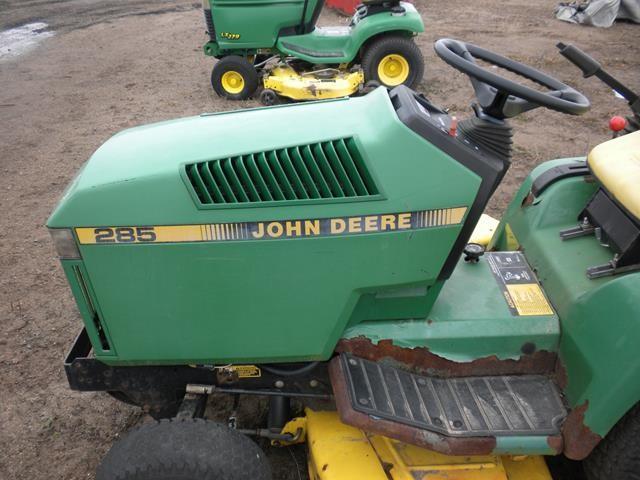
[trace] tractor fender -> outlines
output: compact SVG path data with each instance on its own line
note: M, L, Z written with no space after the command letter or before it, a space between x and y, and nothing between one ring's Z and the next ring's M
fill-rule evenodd
M640 399L640 358L637 353L640 336L640 325L637 314L637 296L640 291L640 273L628 273L611 278L573 303L562 320L563 333L560 344L560 355L558 367L559 378L572 411L563 428L563 436L565 440L565 455L576 460L584 459L598 443L614 426Z
M397 30L395 31L388 31L373 35L369 37L361 44L358 52L355 58L356 60L360 59L368 47L369 45L373 44L377 40L385 37L398 36L410 37L414 35L412 32L404 30Z
M352 38L350 54L354 53L350 61L358 56L372 41L383 36L397 35L404 36L413 36L424 31L424 25L420 15L412 4L401 2L406 11L405 15L401 16L396 16L384 14L376 14L366 17L355 25L352 29L351 34Z
M424 26L421 16L412 4L401 2L406 12L400 16L389 13L379 13L368 16L360 20L350 27L338 28L333 27L317 28L309 34L293 36L285 36L278 38L277 49L285 54L294 56L314 64L348 64L359 58L362 48L375 38L389 34L412 36L424 31Z
M488 248L525 250L528 261L537 272L540 280L559 317L561 332L556 378L572 411L563 426L564 454L571 459L580 460L586 458L600 441L640 400L640 357L637 353L640 339L640 323L637 313L637 302L640 289L640 271L589 280L585 273L587 267L607 262L614 254L590 236L561 242L559 231L577 224L579 214L599 186L587 176L563 178L552 183L539 195L532 195L532 188L536 180L553 168L584 161L584 157L547 161L533 170L511 202Z

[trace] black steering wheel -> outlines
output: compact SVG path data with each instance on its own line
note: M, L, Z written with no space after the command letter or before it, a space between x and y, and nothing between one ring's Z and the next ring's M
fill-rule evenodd
M439 39L434 46L437 55L448 64L469 76L479 104L485 114L498 119L512 118L519 114L541 106L567 114L578 115L585 113L590 107L590 102L583 94L556 79L545 74L536 69L472 44L451 39ZM504 77L478 65L476 59L482 60L546 87L549 91L543 92Z

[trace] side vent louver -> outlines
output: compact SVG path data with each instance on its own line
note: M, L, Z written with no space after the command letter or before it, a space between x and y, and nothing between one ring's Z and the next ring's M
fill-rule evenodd
M84 278L80 269L74 266L73 269L76 279L79 288L82 296L81 300L83 301L86 312L97 334L100 344L100 348L105 352L109 352L111 348L105 332L99 315L92 300L92 298Z
M209 205L326 199L343 199L374 196L379 192L353 139L347 138L330 141L291 147L190 164L185 165L186 175L200 203L204 205Z

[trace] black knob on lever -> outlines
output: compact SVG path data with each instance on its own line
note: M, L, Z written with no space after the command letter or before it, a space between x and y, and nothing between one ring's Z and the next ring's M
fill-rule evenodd
M485 247L483 245L475 243L468 243L465 247L463 251L464 255L464 261L470 263L477 263L480 257L484 255L485 251Z
M556 44L562 55L578 67L582 72L585 78L595 76L627 100L628 104L636 117L640 117L640 96L607 72L602 67L597 61L577 47L570 45L566 45L563 43Z
M563 43L559 43L555 46L560 50L560 54L562 55L582 70L584 78L587 78L596 74L602 70L601 66L597 61L577 47L570 45L566 45Z

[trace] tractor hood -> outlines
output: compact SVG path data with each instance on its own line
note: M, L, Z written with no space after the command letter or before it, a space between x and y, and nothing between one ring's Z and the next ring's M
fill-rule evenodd
M451 190L447 185L448 174L468 177L476 187L479 178L457 162L450 162L429 176L430 191L426 198L421 182L408 183L399 178L398 169L414 171L431 170L434 165L423 162L425 158L436 158L444 154L405 125L399 120L386 89L381 88L363 97L209 114L158 123L126 130L109 139L94 153L68 188L46 224L51 228L86 227L104 225L161 225L211 223L229 221L230 210L234 221L269 220L282 217L295 218L303 205L309 207L305 214L340 215L345 213L345 203L334 198L308 205L303 202L256 202L215 205L201 205L185 168L196 163L249 155L260 155L289 147L312 146L336 140L353 144L375 187L377 195L364 198L344 198L348 201L368 200L358 209L361 214L407 211L428 207L444 207L470 204L469 194ZM439 202L426 202L427 198L438 198Z
M436 298L484 206L490 183L473 170L473 162L486 167L483 158L449 133L439 122L446 115L404 86L389 92L382 87L364 97L198 116L129 130L112 137L94 154L68 189L48 222L48 227L71 230L78 250L72 255L60 255L97 358L110 363L190 363L298 361L329 358L346 327L363 321L426 317ZM56 231L57 238L71 238L68 231Z
M384 140L380 133L386 131L390 133L404 128L395 113L385 89L381 88L364 97L209 114L158 123L125 130L112 137L95 152L66 191L47 223L51 228L103 225L119 225L132 223L160 224L201 221L203 213L212 221L216 220L215 212L197 209L184 172L184 166L192 163L347 137L358 138L371 152L379 151ZM387 156L389 163L398 161L398 148L391 148L392 154ZM242 217L246 209L238 210L238 217Z

